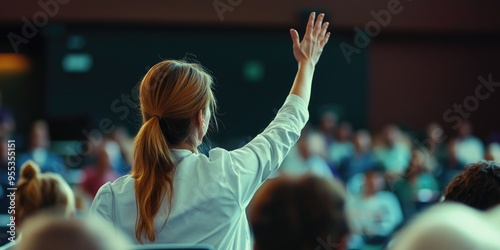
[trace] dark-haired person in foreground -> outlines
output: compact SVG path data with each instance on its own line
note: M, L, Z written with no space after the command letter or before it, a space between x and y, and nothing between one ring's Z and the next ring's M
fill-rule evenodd
M289 250L346 249L349 228L344 209L345 190L339 182L331 178L327 179L310 175L299 177L284 176L267 181L256 194L250 207L249 216L251 226L253 230L255 242L254 250L266 250L285 249Z
M500 165L493 161L481 161L477 163L469 165L463 172L452 180L446 188L444 194L445 201L452 201L462 203L474 208L481 210L486 210L500 204Z

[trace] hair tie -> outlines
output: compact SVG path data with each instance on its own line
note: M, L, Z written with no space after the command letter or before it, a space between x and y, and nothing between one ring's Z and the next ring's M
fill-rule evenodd
M161 117L157 115L153 115L153 117L155 117L159 120L161 120Z

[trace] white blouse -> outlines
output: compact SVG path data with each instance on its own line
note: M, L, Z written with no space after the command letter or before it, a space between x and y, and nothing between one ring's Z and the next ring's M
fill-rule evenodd
M154 243L199 244L206 244L211 245L218 249L252 249L250 235L250 231L245 210L256 191L267 178L278 168L290 149L296 142L309 116L306 103L298 96L290 94L274 119L264 131L243 147L232 151L217 148L210 150L208 157L202 154L195 154L188 150L172 149L177 168L174 178L174 189L173 202L170 214L167 221L168 199L165 199L154 221L157 239ZM134 180L130 175L126 175L113 182L104 184L97 193L90 209L90 214L104 218L127 235L138 244L135 234L137 211L134 184Z

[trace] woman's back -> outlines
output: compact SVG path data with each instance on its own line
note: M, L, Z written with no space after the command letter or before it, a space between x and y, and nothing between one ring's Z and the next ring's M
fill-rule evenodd
M223 167L230 163L220 156L216 161L210 162L209 158L201 154L195 154L186 150L175 150L174 154L178 168L174 178L174 196L170 214L167 221L168 207L163 203L155 219L155 227L157 234L157 239L155 243L207 243L212 245L218 242L217 249L244 249L245 246L234 245L243 241L238 238L249 240L248 232L239 232L235 229L242 223L246 223L245 212L236 199L224 175ZM97 212L107 216L111 216L110 220L114 222L115 226L124 231L130 238L135 239L135 228L137 212L134 190L134 180L129 174L112 183L105 185L100 192L100 198L105 200L112 199L115 206L109 207L99 207ZM164 198L164 203L169 201Z
M232 151L228 151L218 148L211 150L208 157L202 154L198 154L182 149L171 149L176 169L173 182L174 188L172 207L168 207L168 199L164 199L160 209L154 221L157 239L154 243L184 243L197 244L201 243L212 245L217 249L251 249L249 228L246 216L245 210L253 195L260 186L278 167L294 143L298 140L301 130L308 118L307 108L303 100L296 96L290 95L274 120L263 132L242 148ZM134 180L129 174L111 183L105 184L97 194L91 208L91 213L98 214L135 239L135 234L137 214Z

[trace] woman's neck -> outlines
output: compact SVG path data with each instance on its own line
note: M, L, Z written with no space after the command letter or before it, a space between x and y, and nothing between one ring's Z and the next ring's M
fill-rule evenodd
M183 149L188 150L194 153L198 153L197 147L195 147L195 146L188 143L179 143L181 144L173 145L172 148L175 149Z

